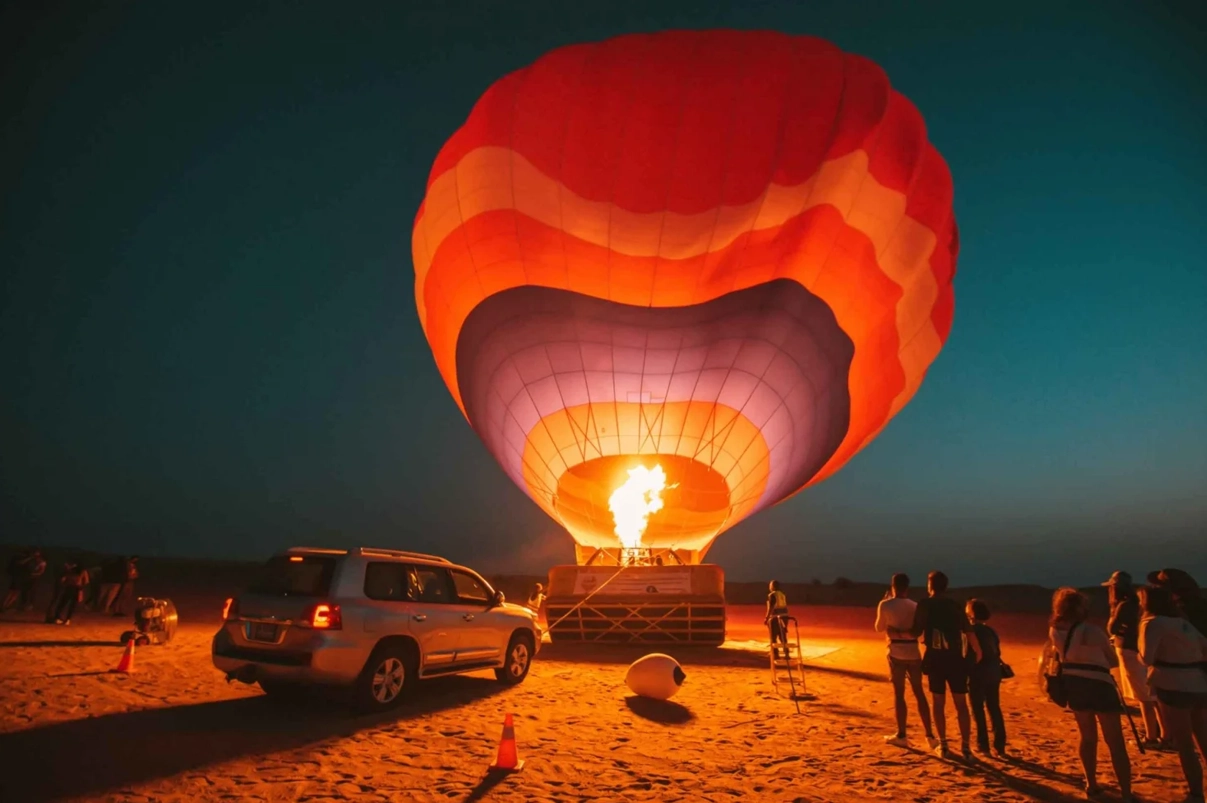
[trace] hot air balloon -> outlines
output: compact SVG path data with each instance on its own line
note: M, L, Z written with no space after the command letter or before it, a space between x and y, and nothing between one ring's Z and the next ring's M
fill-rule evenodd
M513 481L574 538L578 564L621 565L634 559L698 566L717 536L744 519L833 474L872 439L913 396L948 335L953 315L952 281L958 248L949 169L928 139L921 115L874 64L819 39L771 32L716 30L638 34L556 49L490 86L435 159L412 235L417 310L439 371L468 421Z

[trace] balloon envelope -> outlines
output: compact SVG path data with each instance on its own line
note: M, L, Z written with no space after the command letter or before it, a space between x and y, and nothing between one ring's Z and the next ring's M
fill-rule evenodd
M948 335L953 313L952 286L958 246L949 170L928 140L921 116L873 63L814 38L722 29L634 35L556 50L490 86L436 157L413 231L417 310L440 372L467 419L512 479L584 547L617 547L609 497L635 465L662 466L668 481L661 510L650 516L642 545L686 550L697 561L721 531L838 470L911 399Z

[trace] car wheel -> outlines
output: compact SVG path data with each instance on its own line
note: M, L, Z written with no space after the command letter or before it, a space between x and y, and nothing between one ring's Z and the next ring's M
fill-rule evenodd
M356 702L359 709L366 712L383 711L394 707L402 701L416 679L417 669L412 650L401 644L388 644L377 648L370 657L357 681L356 692Z
M496 678L507 685L514 685L523 681L529 671L533 654L533 640L531 636L522 632L516 632L511 638L508 645L504 666L495 670Z

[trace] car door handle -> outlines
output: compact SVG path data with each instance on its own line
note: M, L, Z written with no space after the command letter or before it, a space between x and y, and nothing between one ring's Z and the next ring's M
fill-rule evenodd
M422 614L412 616L414 621L421 622L426 620L427 616Z
M468 613L463 616L464 621L473 621L475 617L473 613Z

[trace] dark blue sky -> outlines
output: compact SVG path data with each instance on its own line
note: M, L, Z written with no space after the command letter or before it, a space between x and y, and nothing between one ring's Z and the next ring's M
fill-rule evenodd
M973 3L437 2L410 0L376 4L105 4L32 4L0 13L0 541L70 544L113 550L253 558L290 543L370 543L437 550L486 570L537 570L573 559L569 539L511 484L464 421L436 372L415 314L409 231L434 154L491 81L561 44L666 27L769 28L821 36L883 65L894 85L918 105L954 175L962 243L953 334L914 401L836 477L729 531L709 555L736 579L882 576L945 567L955 582L1096 582L1112 570L1182 565L1207 581L1207 3Z

